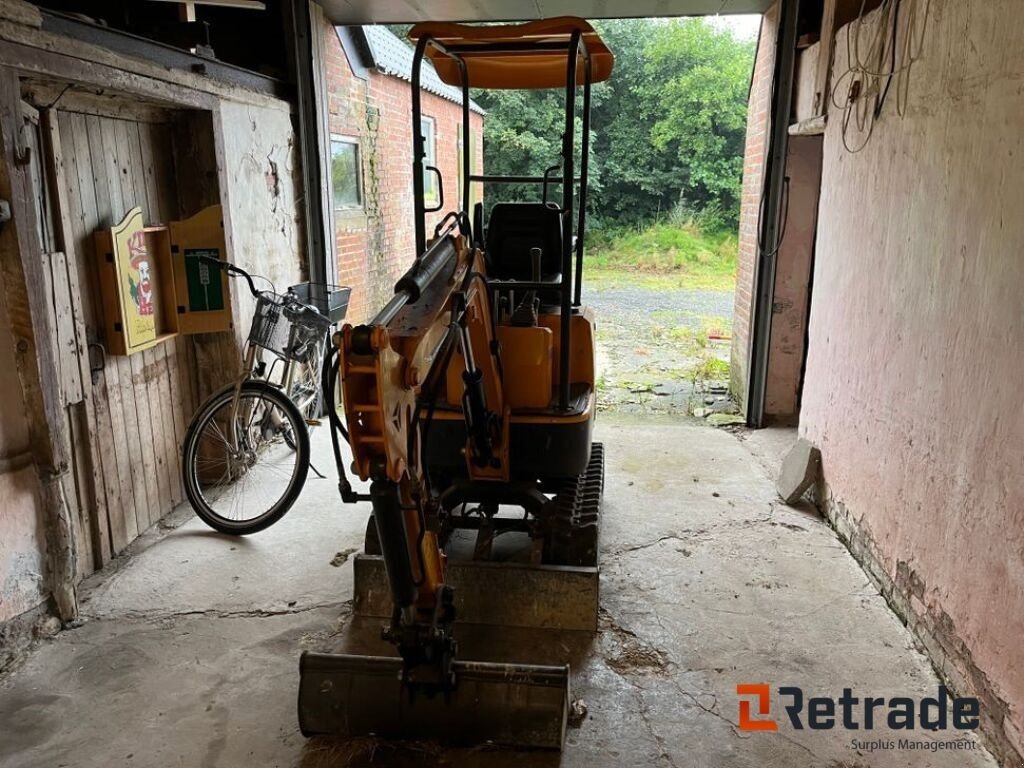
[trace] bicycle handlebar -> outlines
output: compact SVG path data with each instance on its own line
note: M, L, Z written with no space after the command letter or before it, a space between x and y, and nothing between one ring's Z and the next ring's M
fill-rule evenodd
M251 275L243 269L229 262L205 255L198 255L198 260L211 264L215 264L231 275L237 275L245 278L251 293L254 297L258 297L260 293L255 286L254 282Z

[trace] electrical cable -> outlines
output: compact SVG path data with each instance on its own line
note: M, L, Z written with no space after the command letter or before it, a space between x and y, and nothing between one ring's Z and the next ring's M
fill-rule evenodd
M893 80L896 79L897 113L901 118L905 115L909 95L910 73L913 66L921 57L923 51L931 0L906 0L907 7L905 28L901 37L900 23L903 0L883 0L879 7L876 27L864 49L862 38L867 0L861 0L857 18L846 26L847 68L835 79L830 97L835 108L843 110L841 135L844 148L852 154L862 151L872 139L875 123L880 117ZM852 140L853 125L861 135L859 143ZM890 66L882 67L887 58ZM845 91L842 86L848 79Z
M785 235L788 222L788 217L790 198L790 177L785 175L784 180L782 215L782 220L776 242L771 250L763 253L765 257L770 258L774 257L779 251L784 240ZM766 189L762 189L761 199L759 206L759 220L763 217L766 194ZM757 238L757 246L758 252L762 252L762 245L760 239L760 231L758 231Z

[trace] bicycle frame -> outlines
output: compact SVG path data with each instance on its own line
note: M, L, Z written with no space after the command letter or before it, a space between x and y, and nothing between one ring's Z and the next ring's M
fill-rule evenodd
M259 346L251 342L247 342L242 365L242 371L234 385L234 391L230 415L231 449L236 452L240 450L240 437L237 433L240 397L243 386L248 381L260 378L253 374L256 370L261 350ZM276 358L285 365L282 374L280 387L287 396L291 391L294 375L294 361L283 357ZM296 403L300 410L303 410L303 404Z

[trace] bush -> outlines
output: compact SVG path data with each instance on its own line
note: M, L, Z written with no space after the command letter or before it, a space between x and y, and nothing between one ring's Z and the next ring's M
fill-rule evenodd
M658 272L693 271L733 274L736 268L738 243L735 234L710 230L702 226L696 215L685 215L675 210L665 221L634 228L603 228L594 233L588 231L587 252L587 264L598 268Z

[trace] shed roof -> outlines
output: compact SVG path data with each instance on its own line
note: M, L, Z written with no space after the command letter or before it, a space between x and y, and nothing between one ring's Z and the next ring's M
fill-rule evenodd
M366 59L365 64L385 74L399 78L411 83L414 52L411 46L382 25L365 25L350 28L356 38L365 46L364 55ZM462 101L461 89L442 82L431 63L425 59L421 73L421 85L422 89L460 105ZM480 114L485 114L484 110L471 99L469 109ZM340 36L344 46L346 37Z

